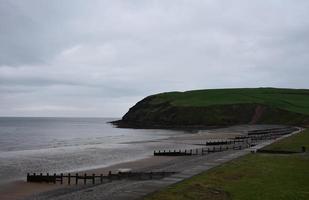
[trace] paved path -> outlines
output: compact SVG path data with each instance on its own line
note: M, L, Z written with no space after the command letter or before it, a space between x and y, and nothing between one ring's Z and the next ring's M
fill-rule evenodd
M156 166L150 170L154 170L176 171L180 173L158 180L152 180L136 181L128 180L114 181L110 183L92 186L87 186L73 187L69 189L65 189L44 193L27 199L38 199L67 200L67 199L74 200L114 200L128 200L139 199L148 194L191 177L198 174L229 161L239 157L250 153L250 152L263 147L283 138L299 132L298 131L278 139L266 141L259 144L255 147L242 150L232 150L210 154L202 156L192 156L180 157L177 160L163 166Z

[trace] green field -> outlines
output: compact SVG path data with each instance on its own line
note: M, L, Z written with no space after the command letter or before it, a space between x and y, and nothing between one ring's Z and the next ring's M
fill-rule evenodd
M309 153L301 154L276 155L272 154L251 154L232 161L215 168L158 192L145 197L145 200L187 200L191 199L216 200L229 200L227 199L237 200L309 200ZM301 146L309 147L309 132L308 130L267 147L269 149L275 150L279 148L281 150L300 149Z
M153 101L153 103L158 103L167 101L176 106L188 106L203 107L215 105L238 104L249 103L253 103L273 106L285 110L309 115L309 90L301 89L288 89L266 88L254 88L248 89L245 88L241 89L221 89L203 90L199 90L183 92L172 92L155 95L156 98Z

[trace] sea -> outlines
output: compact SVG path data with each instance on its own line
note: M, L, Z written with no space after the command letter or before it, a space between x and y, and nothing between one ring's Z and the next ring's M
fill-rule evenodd
M103 167L119 163L147 157L152 155L155 146L155 142L173 136L186 133L182 131L151 129L129 129L117 128L109 122L118 119L112 118L73 118L19 117L0 117L0 184L17 180L25 179L27 173L55 173L85 170Z

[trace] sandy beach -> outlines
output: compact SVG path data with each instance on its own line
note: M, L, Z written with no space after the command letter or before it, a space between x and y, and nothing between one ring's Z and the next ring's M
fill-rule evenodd
M155 148L161 149L167 146L174 146L178 148L196 147L198 148L204 141L212 139L223 139L230 138L244 134L246 131L256 129L262 129L266 126L250 126L244 125L218 129L197 131L191 134L182 134L179 136L173 136L166 139L151 141L144 141L144 143L148 143ZM142 159L134 160L127 162L122 162L105 167L95 169L79 171L78 173L97 174L105 174L109 171L116 172L120 169L129 169L133 171L149 171L178 169L181 170L186 169L186 163L198 162L190 157L175 157L149 156ZM68 186L67 184L60 185L60 184L29 183L22 181L16 181L1 187L0 192L0 199L16 200L21 199L31 199L45 193L53 193L53 191L59 191L72 190L77 191L90 186L77 185ZM74 170L72 173L76 173ZM219 158L220 154L218 154Z

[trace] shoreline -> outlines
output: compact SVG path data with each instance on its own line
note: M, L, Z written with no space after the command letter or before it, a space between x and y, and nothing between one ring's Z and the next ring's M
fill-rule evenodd
M178 157L156 157L149 155L143 158L133 159L131 160L100 167L99 168L79 170L72 171L71 173L86 173L105 174L109 171L115 172L120 169L130 169L133 171L147 171L165 168L178 163L180 165L190 158ZM146 143L156 143L156 145L161 146L167 143L174 145L179 145L188 146L186 145L194 146L201 145L197 143L207 139L222 139L235 136L241 135L246 130L253 128L261 128L264 126L252 126L245 125L241 126L235 126L227 128L210 130L202 130L196 133L192 134L182 134L178 136L172 136L168 138L157 141L146 141ZM23 199L28 197L35 196L41 193L51 192L59 190L65 190L74 187L73 185L69 186L65 184L62 185L58 184L48 184L42 183L38 184L32 183L28 183L24 180L25 181L15 181L0 189L0 199L8 199L12 200ZM77 186L76 189L78 190L84 187Z

